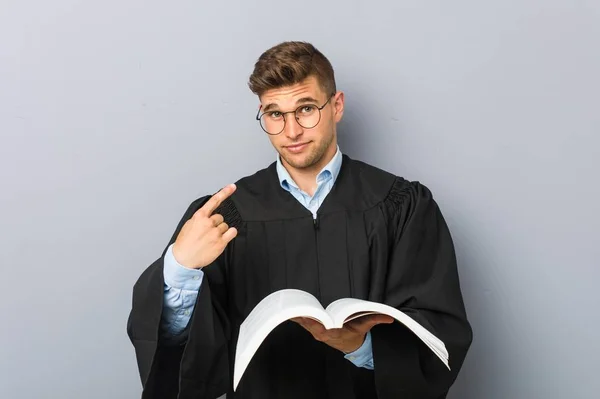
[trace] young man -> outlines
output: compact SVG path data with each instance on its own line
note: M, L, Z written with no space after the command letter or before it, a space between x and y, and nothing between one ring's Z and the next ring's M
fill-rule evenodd
M344 113L344 94L336 90L333 68L325 56L308 43L286 42L267 50L257 62L249 84L261 103L257 119L280 156L270 166L223 189L213 196L196 199L186 211L162 256L146 269L134 286L132 310L128 322L128 333L135 347L145 398L214 399L227 392L227 398L341 399L444 398L460 369L472 338L461 295L452 240L439 208L427 188L341 154L338 147L336 126ZM384 303L402 310L442 340L449 351L451 372L409 329L382 315L360 318L337 330L325 330L319 323L302 318L280 324L265 340L253 358L236 392L232 391L232 369L239 326L254 307L267 295L283 288L297 288L312 293L324 306L341 297L354 297Z

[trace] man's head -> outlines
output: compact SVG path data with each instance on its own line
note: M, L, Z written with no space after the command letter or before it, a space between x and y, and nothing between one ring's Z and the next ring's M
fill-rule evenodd
M342 118L344 103L343 93L336 91L336 87L333 68L325 56L310 44L302 42L284 42L268 50L259 57L249 81L249 88L259 97L261 104L259 114L261 125L286 165L298 169L320 170L334 154L337 146L336 125Z

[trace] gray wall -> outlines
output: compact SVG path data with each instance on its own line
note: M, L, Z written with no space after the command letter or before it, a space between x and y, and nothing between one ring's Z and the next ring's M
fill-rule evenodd
M474 344L451 397L472 399L591 398L600 391L598 334L600 295L594 290L599 278L600 74L600 2L592 0L415 1L231 2L120 0L89 1L77 0L1 0L0 5L0 235L2 275L0 294L0 398L131 398L139 396L140 387L132 348L124 332L133 281L160 253L189 201L272 162L275 154L254 120L257 103L245 84L257 56L269 46L288 39L312 40L332 61L347 99L346 117L341 126L341 147L346 153L430 186L438 199L455 238L466 305L476 334Z

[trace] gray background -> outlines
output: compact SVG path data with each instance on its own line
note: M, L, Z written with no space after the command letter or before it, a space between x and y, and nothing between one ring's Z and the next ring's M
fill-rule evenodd
M331 59L348 101L341 128L341 147L347 154L430 186L441 206L455 238L466 305L476 338L451 397L472 399L595 398L600 389L598 336L600 295L597 291L599 247L600 3L594 0L412 1L301 1L293 2L247 1L229 2L122 0L0 0L0 248L2 272L0 295L0 398L135 398L141 393L133 352L125 331L132 286L141 271L159 255L189 202L272 162L275 153L254 120L257 101L245 85L255 60L264 49L289 38L311 41Z

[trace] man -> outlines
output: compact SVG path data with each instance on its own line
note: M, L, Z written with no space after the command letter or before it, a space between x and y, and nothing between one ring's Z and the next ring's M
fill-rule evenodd
M134 286L132 310L128 322L128 333L134 345L144 390L142 398L216 398L227 392L227 398L333 398L444 398L460 369L472 338L462 299L451 236L431 192L419 182L411 182L341 154L337 144L336 126L344 113L344 94L336 89L333 69L324 55L308 43L285 42L268 50L258 59L248 85L261 101L257 119L279 155L276 162L213 195L195 200L186 211L162 256L146 269ZM317 322L301 318L281 324L263 341L234 393L232 371L239 326L257 303L269 294L282 288L299 288L316 296L324 306L341 297L354 297L384 303L400 309L441 339L449 351L451 372L410 330L385 315L364 317L335 330L326 330Z

